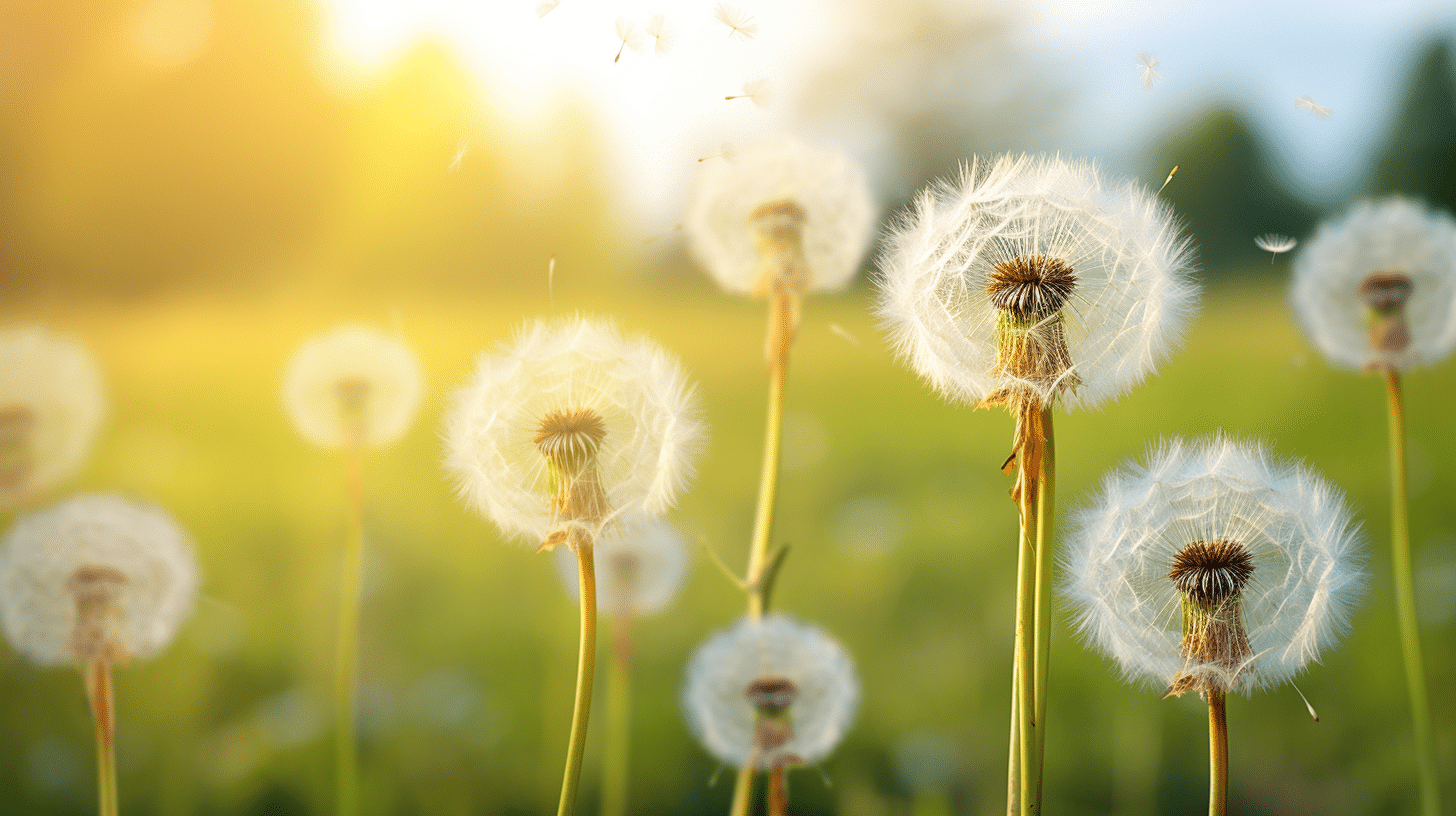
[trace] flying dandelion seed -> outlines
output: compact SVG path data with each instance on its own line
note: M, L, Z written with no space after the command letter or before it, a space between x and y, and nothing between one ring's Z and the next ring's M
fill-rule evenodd
M1271 253L1271 266L1278 254L1290 251L1297 245L1297 240L1291 237L1271 233L1256 237L1254 243L1258 248Z
M1333 109L1322 106L1316 103L1308 96L1304 96L1295 100L1295 108L1309 110L1316 117L1322 119L1330 119L1334 113Z
M861 342L851 333L838 324L830 322L829 327L831 332L849 342L853 345L857 347L861 346Z
M1156 81L1161 78L1161 74L1154 69L1158 65L1158 61L1152 53L1148 51L1143 51L1140 55L1138 61L1138 65L1142 72L1145 89L1151 90Z
M624 17L618 17L615 24L617 36L621 43L618 51L614 59L614 63L618 62L624 50L630 49L635 52L641 52L644 47L644 41L642 35L636 28L636 24Z
M1161 194L1161 193L1171 181L1180 169L1181 165L1180 164L1174 166L1157 192L1157 194Z
M552 308L554 309L554 272L556 264L556 255L552 254L549 259L548 264L548 297Z
M751 39L757 34L759 29L753 18L741 9L726 3L719 3L715 9L714 15L717 20L730 29L729 36L739 35L744 39Z
M660 13L653 16L646 27L646 34L655 40L654 52L659 56L667 54L670 50L676 38L676 34L667 23L665 15Z
M733 147L729 143L724 143L721 147L719 153L697 159L698 162L703 162L712 159L721 158L727 161L732 161L735 156Z
M757 107L766 108L772 102L772 94L768 79L762 78L745 82L741 94L725 96L725 100L732 100L742 98L749 98Z
M464 158L469 152L471 148L471 144L468 138L462 137L458 143L456 152L449 166L448 171L452 173L458 172Z
M543 0L536 5L536 12L538 19L543 17L556 8L559 4L559 0Z

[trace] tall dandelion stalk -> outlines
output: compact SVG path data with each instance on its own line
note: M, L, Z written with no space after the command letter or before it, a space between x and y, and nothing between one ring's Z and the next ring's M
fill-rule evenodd
M896 226L881 265L879 312L900 357L948 399L981 407L1005 406L1015 421L1012 450L1002 469L1018 471L1011 495L1018 508L1019 523L1010 741L1008 752L1008 814L1040 814L1049 662L1056 453L1053 415L1055 407L1090 408L1109 401L1137 384L1176 346L1196 302L1188 245L1167 208L1137 182L1107 183L1089 163L1009 155L988 163L972 162L958 180L929 187Z
M446 463L466 504L492 520L504 534L539 545L538 552L565 546L575 556L581 612L577 680L558 815L574 813L590 714L596 655L597 597L595 549L610 529L629 520L659 516L670 508L693 474L692 463L703 435L696 400L679 364L646 338L624 339L610 324L578 317L558 323L533 322L524 327L513 344L481 357L470 383L457 392L445 426Z
M1456 347L1456 219L1402 197L1362 203L1322 226L1295 260L1292 303L1305 333L1326 356L1340 365L1381 373L1388 400L1392 499L1391 548L1396 610L1410 706L1422 814L1430 816L1442 813L1435 743L1416 610L1409 525L1405 419L1400 371L1441 361Z
M159 653L171 640L192 607L199 580L191 540L163 510L110 495L82 495L20 517L0 546L0 623L14 646L40 665L73 664L80 669L95 726L98 772L98 811L101 816L117 816L119 809L115 753L116 711L111 672L115 666Z
M359 812L358 769L355 706L357 681L364 532L363 458L366 448L389 444L404 434L416 412L423 390L423 377L413 352L400 340L365 326L344 326L306 342L291 359L284 377L283 400L298 430L307 441L325 448L344 448L346 458L347 532L340 563L334 681L335 725L335 790L337 814L351 816Z
M768 395L764 447L756 511L745 579L749 617L759 619L769 610L772 585L785 551L771 548L781 456L783 421L790 351L800 324L803 295L813 290L841 288L852 277L868 245L873 209L863 173L842 154L813 148L789 137L754 144L717 162L701 163L686 221L691 246L698 259L727 291L767 299L768 323L765 350L768 372ZM753 765L741 764L730 813L736 816L747 814L752 793Z
M1198 441L1170 440L1151 453L1146 464L1131 464L1107 475L1096 497L1074 517L1066 548L1064 591L1074 607L1083 636L1117 661L1126 677L1153 685L1167 698L1195 691L1207 702L1209 725L1209 815L1226 816L1230 775L1226 707L1228 693L1273 687L1292 680L1349 629L1349 615L1364 589L1363 538L1337 489L1298 463L1275 463L1261 446L1216 437Z

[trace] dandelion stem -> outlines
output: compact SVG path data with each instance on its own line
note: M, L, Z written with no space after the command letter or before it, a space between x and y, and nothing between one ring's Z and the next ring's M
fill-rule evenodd
M1209 816L1225 816L1227 807L1228 775L1228 749L1225 692L1221 689L1210 689L1206 692L1209 714L1210 760L1210 783Z
M338 816L355 816L358 812L358 773L355 710L362 572L363 521L362 474L362 443L349 445L347 486L349 505L349 527L342 559L339 598L339 616L335 674L335 707L337 723L335 730L336 799Z
M114 697L109 663L103 660L91 661L84 670L89 701L96 725L96 739L98 762L98 816L118 816L118 801L114 746L115 742Z
M1389 401L1392 493L1392 566L1400 634L1413 720L1413 730L1423 815L1436 816L1441 812L1438 787L1434 744L1415 604L1409 532L1407 466L1404 411L1398 372L1392 369L1385 372Z
M775 764L769 773L769 787L767 801L767 816L788 816L788 797L785 770L783 764Z
M632 651L631 616L630 612L619 612L611 617L612 635L612 657L608 670L606 694L608 704L603 772L601 816L625 816L629 770L631 693L631 667Z
M769 594L770 584L764 577L770 563L769 552L781 457L782 428L789 350L794 335L796 310L791 299L795 296L776 287L770 297L770 319L768 343L769 389L764 452L756 516L747 574L749 614L757 619L767 612L770 602Z
M1007 816L1018 816L1020 797L1020 753L1018 712L1019 712L1018 700L1020 692L1019 681L1019 672L1014 658L1013 667L1011 702L1011 717L1008 768Z
M1014 706L1017 728L1019 792L1018 813L1035 814L1040 812L1041 749L1038 680L1038 655L1045 655L1037 625L1044 610L1038 595L1046 568L1041 557L1044 549L1037 537L1045 531L1039 517L1044 505L1040 497L1045 466L1043 459L1049 410L1028 404L1018 408L1019 479L1015 494L1018 502L1020 521L1018 566L1015 675L1017 687L1017 699Z
M574 810L585 746L591 703L595 663L597 611L595 574L592 542L577 543L581 615L579 658L574 710L558 812L558 816L571 816Z
M1036 553L1035 574L1036 586L1034 612L1035 625L1034 678L1035 767L1033 812L1040 813L1041 791L1045 749L1047 694L1050 642L1050 612L1052 600L1051 575L1052 532L1055 506L1055 452L1052 410L1049 405L1041 410L1040 426L1041 440L1036 496Z

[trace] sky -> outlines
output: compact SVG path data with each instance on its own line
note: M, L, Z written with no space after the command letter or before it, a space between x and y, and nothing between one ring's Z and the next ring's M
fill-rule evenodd
M368 80L423 36L447 42L480 74L491 105L524 134L540 128L567 98L584 97L602 120L614 165L609 170L621 202L643 234L669 229L681 211L696 160L717 154L724 146L786 130L803 132L807 124L799 104L818 63L843 57L847 43L874 37L877 19L891 29L897 3L858 0L740 0L734 3L758 28L750 38L715 20L715 0L564 0L541 16L535 0L324 0L329 29L326 63L341 85ZM1232 100L1253 116L1299 190L1332 201L1353 187L1390 123L1414 52L1435 36L1456 37L1456 4L1434 0L1400 3L1258 2L1129 2L1125 0L1030 0L1010 22L1011 42L1025 66L1050 74L1069 91L1025 148L1094 157L1116 171L1143 173L1147 150L1222 100ZM830 129L829 136L867 165L872 178L882 177L871 138ZM662 14L673 36L666 52L658 55L644 32L654 14ZM726 99L754 80L767 80L769 100ZM991 14L1007 7L941 0L952 13ZM1156 57L1159 79L1147 90L1137 59L1145 51ZM631 23L638 33L617 60L619 19ZM1335 112L1322 120L1294 105L1304 95Z

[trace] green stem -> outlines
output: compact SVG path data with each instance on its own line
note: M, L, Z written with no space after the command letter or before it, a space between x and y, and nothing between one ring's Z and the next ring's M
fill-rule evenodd
M114 698L110 664L104 661L94 661L84 669L89 702L92 709L96 727L96 741L98 760L98 816L118 816L118 800L114 745L115 741Z
M1218 689L1211 689L1206 692L1209 714L1210 760L1210 783L1209 816L1225 816L1227 807L1228 777L1228 751L1225 691Z
M558 812L558 816L570 816L574 811L590 713L595 664L597 609L593 546L589 541L577 544L581 616L579 660L574 710Z
M629 772L631 690L631 612L619 612L611 617L613 651L608 671L606 694L608 704L603 774L601 816L625 816Z
M1018 700L1020 695L1019 676L1015 659L1013 659L1013 668L1011 704L1010 743L1008 765L1007 816L1018 816L1020 799L1020 753L1018 712L1019 712Z
M1041 794L1045 752L1047 696L1051 626L1050 621L1052 598L1051 578L1053 542L1052 535L1055 506L1055 446L1052 409L1046 406L1041 413L1040 430L1042 435L1036 496L1037 510L1036 520L1035 609L1034 694L1035 708L1033 717L1035 724L1035 777L1033 781L1035 794L1030 812L1040 813Z
M769 386L765 441L755 522L747 573L747 583L749 614L758 619L769 609L769 586L765 573L769 566L769 552L781 458L781 444L789 349L795 329L793 295L776 291L770 297L770 326L768 348Z
M335 732L336 803L338 816L355 816L358 812L358 767L355 713L356 686L360 621L360 596L362 580L363 516L362 477L362 444L349 445L349 458L347 484L349 503L349 527L342 559L339 598L339 618L335 673L335 706L337 722Z
M1399 628L1413 721L1413 731L1423 815L1437 816L1441 813L1436 760L1436 753L1420 644L1413 583L1409 528L1406 441L1404 413L1398 372L1392 369L1385 371L1389 401L1392 493L1393 502L1392 515L1392 563Z
M1020 442L1019 482L1016 494L1019 510L1019 540L1015 663L1014 671L1017 687L1017 699L1014 706L1017 726L1019 793L1018 814L1035 814L1039 807L1039 761L1037 733L1041 725L1036 718L1036 679L1035 646L1036 582L1039 480L1041 471L1041 410L1033 406L1024 406L1019 410L1017 435Z

